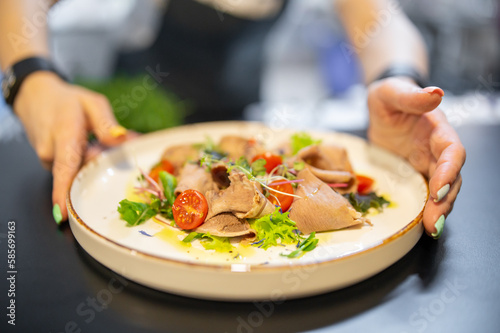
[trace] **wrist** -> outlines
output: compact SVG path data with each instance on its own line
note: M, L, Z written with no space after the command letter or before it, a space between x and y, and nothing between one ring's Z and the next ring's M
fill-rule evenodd
M19 110L25 106L26 101L33 100L39 100L45 96L46 96L46 89L53 89L54 86L59 85L66 82L56 74L52 72L44 71L36 71L31 74L25 79L20 87L13 105L12 106L12 110L15 114L19 116Z
M53 64L48 60L44 58L34 57L27 58L16 63L7 69L4 73L2 83L2 93L5 99L6 103L12 106L14 105L16 98L26 80L33 75L40 72L47 73L51 73L62 78L64 78L58 72Z

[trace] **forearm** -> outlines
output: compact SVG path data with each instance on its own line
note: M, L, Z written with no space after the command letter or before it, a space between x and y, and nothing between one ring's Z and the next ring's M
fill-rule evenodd
M47 39L47 12L54 1L46 0L0 0L0 68L4 70L19 60L32 56L49 56L49 49Z
M424 75L428 74L428 61L426 47L418 31L401 10L398 3L390 0L337 0L335 4L342 22L352 46L349 50L357 54L361 62L365 76L365 82L369 83L376 79L383 71L393 64L401 64L410 65Z

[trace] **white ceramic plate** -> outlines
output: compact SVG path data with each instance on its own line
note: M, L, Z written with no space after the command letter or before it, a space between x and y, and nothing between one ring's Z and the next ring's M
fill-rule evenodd
M134 281L155 289L198 298L225 300L279 300L313 295L330 291L354 284L383 270L401 258L415 245L423 231L421 220L423 209L428 196L428 187L424 178L402 159L357 137L329 132L312 132L313 137L346 147L355 171L376 178L376 192L387 195L394 204L382 213L368 216L374 224L337 231L318 234L320 241L317 248L298 259L289 259L279 255L288 249L281 247L264 250L253 247L237 246L234 254L221 254L205 250L196 243L189 247L181 245L179 232L152 220L136 227L128 227L116 211L119 201L131 195L131 187L138 172L138 167L147 170L158 161L163 150L169 145L202 142L208 135L216 141L223 135L234 134L262 139L271 147L287 140L293 131L266 127L261 124L244 122L218 122L184 126L143 136L118 148L105 153L82 169L73 182L68 198L69 221L74 236L84 249L98 261L112 270Z

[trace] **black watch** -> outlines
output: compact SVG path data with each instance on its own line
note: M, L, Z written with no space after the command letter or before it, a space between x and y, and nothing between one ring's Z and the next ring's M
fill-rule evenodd
M403 76L411 78L418 85L422 88L429 86L429 81L427 77L423 75L418 70L413 67L409 65L399 64L395 64L387 68L383 73L379 75L375 81L391 77L399 76Z
M37 57L30 57L16 63L11 67L6 70L3 74L2 86L2 92L6 102L8 105L13 106L17 94L24 80L32 73L38 71L49 71L55 73L63 79L67 81L64 76L60 74L52 63L48 59Z

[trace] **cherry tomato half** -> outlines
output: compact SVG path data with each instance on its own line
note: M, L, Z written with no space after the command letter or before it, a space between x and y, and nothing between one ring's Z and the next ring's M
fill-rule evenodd
M294 194L293 186L289 183L281 184L283 181L279 180L271 183L267 186L277 191L270 190L270 194L268 198L272 204L280 206L283 212L287 211L293 203L294 197L290 195L280 194L275 191L283 192L289 194ZM274 184L278 184L280 185L272 185Z
M267 152L265 153L259 154L255 156L252 160L252 163L259 159L264 159L266 162L265 166L266 170L267 173L271 173L272 170L279 165L283 163L282 158L281 156Z
M187 230L193 229L199 226L204 222L208 212L208 204L203 194L196 190L188 189L183 192L177 197L172 206L172 209L174 220L178 227Z
M174 172L174 168L172 164L167 160L162 160L152 168L149 174L150 177L158 183L159 181L159 174L161 171L165 171L171 174L175 173Z
M372 178L366 176L360 175L356 175L357 180L358 184L357 189L358 193L362 195L365 195L371 192L374 181Z

